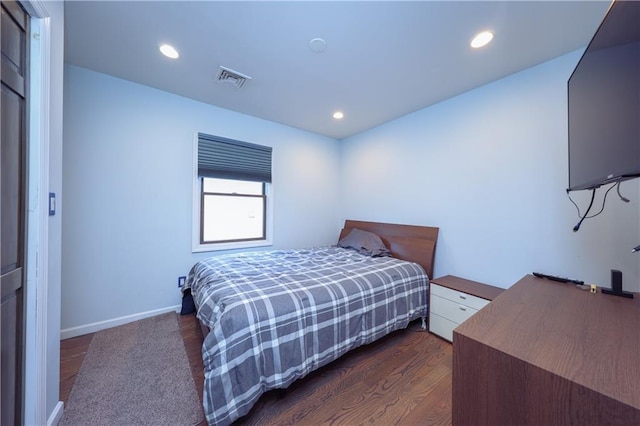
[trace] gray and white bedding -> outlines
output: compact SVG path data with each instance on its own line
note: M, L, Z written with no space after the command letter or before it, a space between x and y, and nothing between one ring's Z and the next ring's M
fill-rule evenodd
M211 329L203 344L205 379L203 402L208 424L228 424L247 413L263 393L271 389L286 388L291 383L357 347L374 341L395 330L407 327L408 322L427 315L427 292L429 279L423 268L417 264L388 257L370 257L348 249L333 246L313 249L257 252L218 256L198 262L189 273L185 288L191 290L198 312L197 317Z

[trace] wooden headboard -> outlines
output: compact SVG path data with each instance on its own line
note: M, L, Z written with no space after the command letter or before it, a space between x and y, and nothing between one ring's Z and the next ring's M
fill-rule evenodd
M426 271L430 279L434 279L433 273L435 256L435 252L439 228L435 227L394 224L349 220L346 220L344 227L341 232L339 239L343 238L354 228L375 233L379 236L390 250L393 256L400 259L414 262L420 264Z

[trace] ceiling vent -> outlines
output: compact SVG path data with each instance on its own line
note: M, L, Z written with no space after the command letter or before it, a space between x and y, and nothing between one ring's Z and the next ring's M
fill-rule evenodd
M225 67L220 66L216 78L219 83L223 83L237 88L241 88L245 83L246 81L251 79L251 77Z

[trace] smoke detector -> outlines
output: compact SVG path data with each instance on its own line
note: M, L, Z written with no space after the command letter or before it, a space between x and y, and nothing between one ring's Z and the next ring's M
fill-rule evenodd
M220 65L216 78L217 82L226 84L237 88L241 88L245 83L246 81L252 78L248 76Z

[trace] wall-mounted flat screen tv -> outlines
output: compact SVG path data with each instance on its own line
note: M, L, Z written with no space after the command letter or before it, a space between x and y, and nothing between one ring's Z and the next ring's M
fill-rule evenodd
M607 183L616 182L640 176L640 1L624 1L616 0L610 7L605 17L568 81L569 166L569 190L593 189Z

